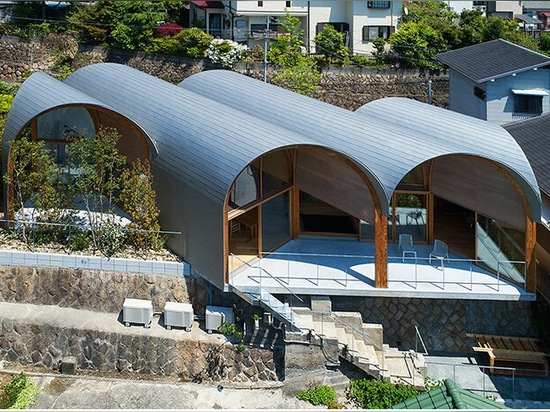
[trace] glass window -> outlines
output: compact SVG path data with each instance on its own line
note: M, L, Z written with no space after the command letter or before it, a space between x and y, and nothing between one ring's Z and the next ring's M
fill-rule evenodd
M367 1L367 7L370 8L390 8L390 1Z
M520 113L535 114L540 115L542 112L542 96L524 95L519 95L515 94L514 97L514 113Z
M237 178L231 190L230 201L230 208L238 208L257 200L260 198L260 175L259 162L255 161L244 169Z
M412 170L403 178L399 184L398 188L403 189L410 188L421 189L425 188L424 179L424 169L421 165Z
M289 205L290 199L289 192L288 191L261 205L262 215L262 248L265 253L273 250L280 246L285 242L290 239L290 226Z
M291 165L289 151L276 151L262 157L262 191L264 196L285 186L291 181Z
M396 238L402 233L412 234L414 240L424 242L426 241L427 206L427 196L422 194L399 193L395 195L395 205L394 216L396 228Z
M362 33L363 41L371 41L377 38L389 39L390 36L393 31L391 26L363 26L363 31Z

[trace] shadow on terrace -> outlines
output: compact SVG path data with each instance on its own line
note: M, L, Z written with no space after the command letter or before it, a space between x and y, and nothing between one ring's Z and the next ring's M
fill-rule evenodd
M523 285L519 286L501 275L511 262L497 262L498 269L494 271L483 269L476 260L460 258L449 249L449 257L442 260L429 257L434 245L415 245L416 257L403 256L398 251L398 245L393 243L388 244L388 289L374 288L374 243L342 238L326 238L302 236L289 242L274 252L266 254L264 258L250 261L231 273L230 283L234 289L245 290L259 287L272 294L306 294L310 295L404 297L463 299L496 300L535 300L535 294L526 292ZM233 255L229 259L240 259Z

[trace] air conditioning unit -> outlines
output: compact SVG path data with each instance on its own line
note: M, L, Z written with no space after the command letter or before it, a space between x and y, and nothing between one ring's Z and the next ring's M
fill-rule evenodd
M194 319L194 314L192 305L188 303L166 302L164 310L164 323L166 327L169 331L172 327L180 327L187 331L191 330Z
M152 302L148 300L126 298L123 305L123 320L124 324L128 327L132 324L141 324L145 326L143 327L149 328L153 317L153 311Z
M207 329L208 333L212 333L213 330L217 330L224 323L234 323L234 314L232 308L228 307L214 306L207 306L205 314L205 328Z

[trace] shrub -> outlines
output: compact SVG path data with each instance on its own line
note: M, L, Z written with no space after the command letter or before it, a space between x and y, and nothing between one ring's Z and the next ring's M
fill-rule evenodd
M391 383L373 379L362 379L360 380L352 380L349 397L359 402L362 408L369 409L388 409L395 405L419 394L419 390L412 386L399 383L395 385Z
M248 46L240 44L231 40L223 39L215 39L211 41L206 53L208 57L213 63L221 65L225 67L231 68L238 62L246 58L248 51Z
M177 41L181 50L181 55L193 58L200 58L204 57L205 53L209 46L213 38L213 36L194 26L193 28L185 29L171 38Z
M3 387L3 391L0 395L0 409L28 409L30 405L34 404L36 402L36 398L40 391L34 381L22 372L22 373L13 376L10 382Z
M318 385L307 391L304 391L297 394L297 398L301 400L307 401L314 405L324 405L328 406L335 403L336 393L332 387L325 385Z

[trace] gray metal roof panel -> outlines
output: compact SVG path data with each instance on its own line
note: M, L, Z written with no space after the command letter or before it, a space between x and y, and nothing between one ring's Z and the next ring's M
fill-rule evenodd
M540 189L548 195L550 195L550 153L546 148L548 137L548 132L550 129L550 114L543 114L543 115L527 119L516 121L501 126L510 133L521 147L529 160L537 179Z
M186 181L196 189L222 206L231 185L240 172L253 160L265 153L282 147L299 144L316 144L311 139L229 107L127 66L111 63L102 63L81 68L65 80L71 86L115 107L118 112L139 124L155 141L160 153L154 164L172 175Z
M537 221L540 216L541 198L536 177L526 155L511 134L498 125L479 119L405 98L393 97L372 101L357 109L356 113L367 116L370 122L373 118L384 119L392 118L392 126L410 131L409 150L416 153L420 164L429 159L448 154L463 154L479 156L499 163L512 173L528 197L532 210L533 216Z
M436 60L446 65L470 79L478 83L482 83L489 80L507 76L514 73L526 71L535 68L550 66L550 58L546 56L502 39L498 39L490 41L440 53L435 56Z
M7 117L3 138L2 147L2 169L5 174L11 143L30 121L37 116L49 110L59 107L70 105L79 105L99 107L109 109L109 107L97 100L42 72L38 72L33 74L22 84L15 97Z
M230 106L310 138L318 143L344 154L353 160L366 171L372 181L382 185L383 193L379 195L381 201L388 202L396 186L416 162L415 154L399 141L407 140L407 132L402 130L393 130L387 120L381 121L366 122L348 110L334 106L234 72L225 70L213 70L195 74L181 82L179 86Z

